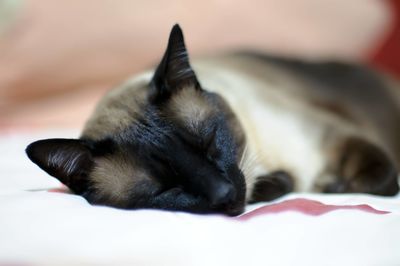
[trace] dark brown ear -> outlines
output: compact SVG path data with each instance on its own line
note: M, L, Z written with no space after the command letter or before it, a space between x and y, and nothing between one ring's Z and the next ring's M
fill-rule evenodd
M57 178L61 182L66 185L72 190L77 193L79 193L86 189L87 176L93 164L92 155L88 146L83 140L73 139L44 139L46 140L41 140L31 143L26 149L26 153L31 160L50 175Z
M190 65L187 51L185 45L182 30L177 23L172 29L170 35L167 48L161 61L156 70L150 85L150 90L149 97L152 102L159 102L167 98L172 94L174 90L180 89L186 86L193 86L196 88L200 88L200 87L195 74Z

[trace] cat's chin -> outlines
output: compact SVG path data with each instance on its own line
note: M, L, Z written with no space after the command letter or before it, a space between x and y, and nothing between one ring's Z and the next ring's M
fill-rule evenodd
M242 209L236 209L232 211L231 211L226 215L233 217L241 215L244 211L244 208L240 208Z
M241 206L236 206L228 207L221 211L224 215L231 216L231 217L240 215L241 214L245 211L245 209L244 205L239 205Z

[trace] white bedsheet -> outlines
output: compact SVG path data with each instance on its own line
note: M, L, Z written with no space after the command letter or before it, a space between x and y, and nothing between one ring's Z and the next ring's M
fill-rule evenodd
M215 215L204 216L152 210L128 211L90 205L81 197L68 194L47 192L43 189L58 187L59 183L31 164L24 154L23 149L31 141L45 136L57 137L74 136L74 131L68 133L62 132L3 134L0 138L1 155L0 159L0 265L11 263L24 265L211 265L400 265L400 196L389 198L364 195L341 195L291 194L275 202L296 198L314 199L327 204L345 205L366 204L376 209L391 212L387 214L377 214L356 210L337 210L318 216L311 216L293 210L274 214L260 215L246 221ZM260 207L260 205L250 206L249 210Z

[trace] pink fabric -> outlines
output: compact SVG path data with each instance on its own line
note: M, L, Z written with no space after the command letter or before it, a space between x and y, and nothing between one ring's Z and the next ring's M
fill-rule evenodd
M69 187L64 186L60 186L60 187L47 190L49 192L58 193L62 193L71 194L71 191L67 188Z
M343 209L357 210L377 214L386 214L391 212L385 211L377 210L368 205L364 204L358 205L329 205L313 200L299 198L297 199L287 200L282 202L261 207L245 214L236 218L241 221L245 221L261 215L274 214L289 211L294 211L302 213L307 215L316 216L322 215L335 210L345 210Z

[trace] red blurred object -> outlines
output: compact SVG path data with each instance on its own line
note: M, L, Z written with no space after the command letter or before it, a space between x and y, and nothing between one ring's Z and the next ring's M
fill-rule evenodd
M373 64L376 66L400 77L400 0L387 0L388 3L392 8L394 12L395 18L387 38L372 57L371 59Z
M386 214L391 212L374 209L370 206L366 204L356 205L332 205L324 204L318 201L301 198L286 200L282 202L264 206L244 214L240 216L235 218L236 219L241 221L245 221L253 218L259 216L270 214L275 214L284 212L291 211L302 213L306 215L314 216L318 216L337 210L357 210L375 214Z

